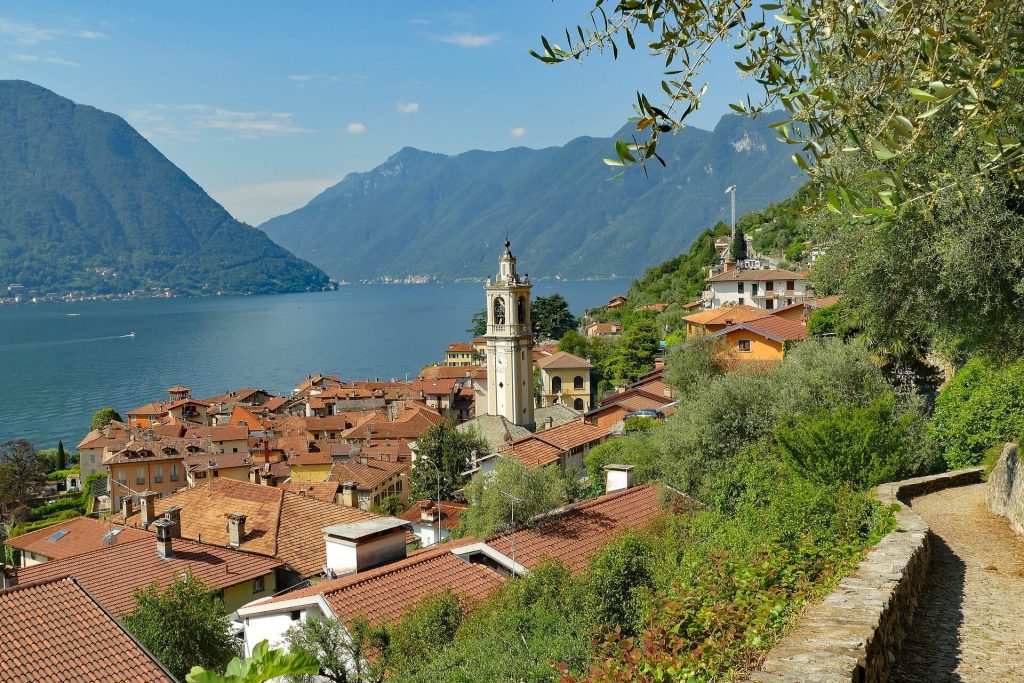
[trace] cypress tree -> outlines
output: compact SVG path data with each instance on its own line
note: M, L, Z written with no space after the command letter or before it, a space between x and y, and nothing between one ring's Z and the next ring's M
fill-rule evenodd
M747 259L747 247L744 233L741 230L737 229L731 245L731 253L734 260L741 261Z
M57 470L62 470L66 469L67 462L66 461L66 453L63 444L62 439L58 444L56 458Z

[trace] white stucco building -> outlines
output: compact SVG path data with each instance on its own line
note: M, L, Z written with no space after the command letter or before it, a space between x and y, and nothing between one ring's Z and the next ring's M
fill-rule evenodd
M746 269L733 269L710 276L707 280L707 287L703 293L703 300L706 307L714 309L726 306L747 305L769 310L773 310L796 303L814 295L807 282L806 274L779 269L750 270Z

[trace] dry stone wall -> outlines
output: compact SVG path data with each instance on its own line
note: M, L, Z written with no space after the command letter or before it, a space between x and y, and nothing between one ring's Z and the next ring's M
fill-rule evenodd
M821 602L807 607L795 627L768 655L760 670L748 678L759 683L873 683L887 680L905 633L912 620L930 566L932 542L929 526L906 503L915 496L950 487L976 483L981 480L982 468L976 468L887 484L877 487L876 496L883 504L899 506L895 513L897 528L871 549L854 574L841 580L837 588Z
M1017 444L1006 443L996 464L989 476L986 487L988 508L994 514L1008 518L1011 526L1018 534L1024 535L1024 478L1024 465L1020 461Z

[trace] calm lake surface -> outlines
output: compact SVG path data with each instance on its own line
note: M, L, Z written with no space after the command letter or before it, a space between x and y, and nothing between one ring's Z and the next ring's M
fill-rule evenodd
M333 292L285 295L5 306L0 308L0 441L25 437L43 448L55 447L60 438L70 450L87 433L93 412L109 404L121 413L152 400L166 398L165 388L177 384L191 386L194 396L205 397L244 387L262 388L284 395L310 373L338 374L344 379L402 379L415 376L421 366L442 361L448 342L468 339L467 329L472 313L484 307L483 287L479 282L436 285L350 285ZM627 280L580 282L538 281L532 290L535 297L561 292L577 315L628 289Z

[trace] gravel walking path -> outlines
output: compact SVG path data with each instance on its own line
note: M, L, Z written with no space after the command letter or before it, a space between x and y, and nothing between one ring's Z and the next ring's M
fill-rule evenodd
M931 570L911 628L890 681L896 683L983 682L1024 681L1024 537L1014 534L1005 519L992 515L986 507L984 484L948 489L914 499L911 506L931 527L935 535Z

